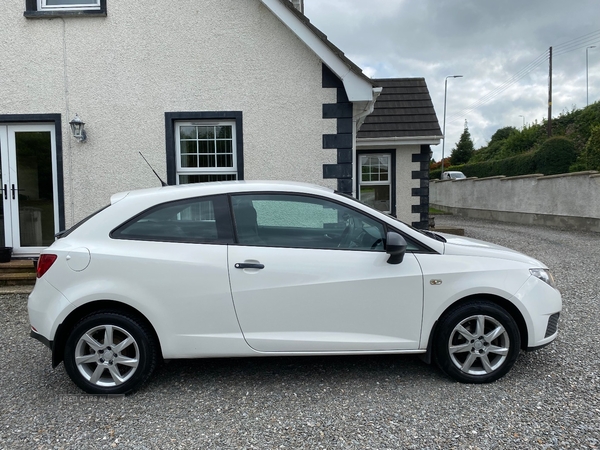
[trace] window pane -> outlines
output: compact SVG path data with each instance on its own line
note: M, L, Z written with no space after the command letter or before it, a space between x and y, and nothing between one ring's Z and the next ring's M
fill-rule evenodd
M231 139L232 137L232 127L228 125L226 126L222 126L216 127L216 135L218 139Z
M212 126L199 126L198 128L197 126L198 134L198 139L210 139L210 140L214 139L214 127Z
M181 153L184 154L196 154L197 152L197 142L195 141L183 141L180 143Z
M216 142L216 145L217 153L232 153L233 149L232 148L232 142L230 141L226 141L220 140Z
M217 167L232 167L233 165L233 160L232 155L218 155L217 158Z
M187 242L214 242L218 240L217 225L214 208L213 200L192 199L188 200L173 202L155 207L138 217L122 226L110 235L115 238L156 241Z
M236 174L207 174L205 175L196 174L192 175L179 175L179 184L185 184L205 182L226 181L232 181L237 179Z
M384 230L381 224L363 214L324 199L282 194L269 194L267 195L241 195L232 197L235 222L239 243L245 245L329 249L347 249L383 251L383 242Z
M203 155L199 156L199 162L198 167L215 167L215 157L211 155L207 156Z
M186 168L193 167L198 167L198 156L194 155L182 155L181 158L181 166Z
M188 126L183 126L181 127L180 128L180 139L193 139L195 140L197 138L196 133L196 127Z
M214 146L214 141L199 141L198 144L198 152L201 153L209 153L213 154L215 153Z
M360 200L364 203L380 211L386 212L390 212L390 185L372 186L366 186L362 185L360 189Z
M388 174L387 170L382 169L380 174L379 176L379 180L382 181L388 181Z

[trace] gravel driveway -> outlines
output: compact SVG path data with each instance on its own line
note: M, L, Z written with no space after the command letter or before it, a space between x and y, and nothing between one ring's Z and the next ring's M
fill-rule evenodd
M518 249L549 264L563 294L564 305L558 341L543 350L521 355L512 371L500 381L487 385L460 385L413 356L245 359L181 361L164 364L141 390L132 396L107 399L85 395L68 379L62 366L51 370L49 350L29 337L25 295L0 296L0 449L89 448L190 448L383 449L390 448L417 449L600 448L600 235L438 216L435 223L464 227L466 235Z

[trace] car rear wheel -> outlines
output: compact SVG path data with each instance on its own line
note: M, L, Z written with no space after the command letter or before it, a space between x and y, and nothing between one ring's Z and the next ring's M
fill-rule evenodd
M497 380L506 374L514 364L518 356L521 344L519 330L514 320L507 311L495 304L487 301L475 301L455 308L442 317L436 334L434 346L436 364L449 376L461 382L470 383L485 383Z
M82 319L74 328L67 339L64 359L65 369L72 380L87 393L104 395L127 394L138 388L151 374L156 364L157 356L157 347L150 331L136 319L120 313L107 311L93 314Z

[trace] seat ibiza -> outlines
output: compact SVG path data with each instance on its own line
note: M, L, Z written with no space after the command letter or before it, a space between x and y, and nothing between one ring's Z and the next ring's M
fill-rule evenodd
M265 182L222 182L139 190L112 195L110 205L59 235L57 240L39 256L36 284L28 302L32 336L51 348L53 368L63 361L66 372L83 391L96 394L122 394L131 392L146 381L159 361L168 359L300 355L420 354L428 362L435 362L444 373L460 382L479 383L495 381L509 371L521 351L544 347L556 338L562 298L546 265L511 249L467 238L419 231L354 199L325 188L299 183Z

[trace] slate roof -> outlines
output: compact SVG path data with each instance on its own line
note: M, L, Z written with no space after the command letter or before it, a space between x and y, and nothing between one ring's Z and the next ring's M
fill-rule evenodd
M397 78L393 79L372 79L374 84L383 88L382 92L375 103L374 110L365 120L357 134L357 139L390 138L426 137L441 137L442 133L426 83L424 78Z

